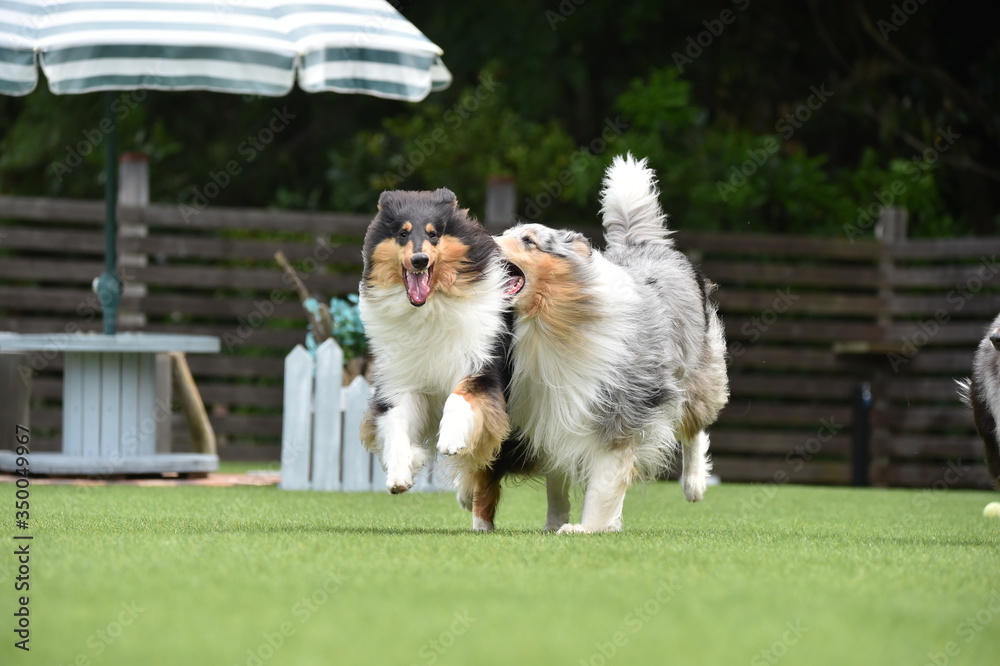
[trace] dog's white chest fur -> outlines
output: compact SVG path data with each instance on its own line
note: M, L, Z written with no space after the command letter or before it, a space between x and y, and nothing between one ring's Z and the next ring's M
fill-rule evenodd
M497 336L502 332L504 303L500 295L502 276L499 266L495 266L484 275L472 296L453 297L437 292L421 307L411 306L402 287L363 290L359 303L361 316L375 361L375 370L379 385L389 398L414 392L443 401L464 378L479 371L493 356Z

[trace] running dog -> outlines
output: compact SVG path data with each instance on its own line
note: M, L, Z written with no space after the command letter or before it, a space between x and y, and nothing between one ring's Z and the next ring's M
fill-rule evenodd
M377 213L365 234L359 306L374 364L374 391L360 431L367 449L379 455L387 474L387 490L395 495L411 489L415 474L438 452L450 458L461 504L473 512L473 530L491 531L504 473L522 471L528 466L513 440L501 458L498 453L510 430L505 392L510 377L509 354L511 315L503 294L505 266L493 237L461 208L450 189L431 191L386 191L380 196Z
M1000 315L990 325L985 336L978 346L974 356L972 374L971 378L958 380L959 394L963 402L972 409L975 426L984 443L985 459L990 476L995 488L1000 489L1000 439L998 435L997 425L1000 420Z
M702 500L710 470L708 428L728 400L724 331L715 306L708 297L714 288L673 245L659 202L655 173L630 155L616 158L604 176L601 214L608 248L602 254L581 234L528 223L509 229L497 240L513 274L504 287L515 313L510 413L512 424L528 437L527 448L549 476L550 506L565 501L566 480L581 481L585 488L581 523L562 525L559 533L617 531L622 528L622 508L627 489L634 480L654 478L670 463L679 447L683 449L682 487L688 501Z

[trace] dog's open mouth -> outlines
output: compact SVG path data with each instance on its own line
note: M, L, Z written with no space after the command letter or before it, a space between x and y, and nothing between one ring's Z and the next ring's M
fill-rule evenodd
M415 306L421 306L425 303L431 292L431 280L433 267L428 267L426 270L420 271L403 270L403 277L406 290L410 303Z
M509 261L505 261L504 266L506 275L503 286L503 293L505 300L511 300L525 287L525 276L521 269Z

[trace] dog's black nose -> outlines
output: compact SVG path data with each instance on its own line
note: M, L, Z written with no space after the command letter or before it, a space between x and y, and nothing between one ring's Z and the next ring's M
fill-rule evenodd
M423 270L427 268L429 262L429 258L427 254L423 253L417 253L411 256L411 264L415 270Z
M989 337L991 343L996 350L1000 350L1000 329L992 331Z

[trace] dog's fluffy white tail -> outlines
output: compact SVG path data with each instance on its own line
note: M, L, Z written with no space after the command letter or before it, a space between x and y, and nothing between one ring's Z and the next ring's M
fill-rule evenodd
M643 242L657 242L670 244L669 231L665 227L666 216L661 209L658 198L659 193L656 176L653 170L647 167L647 159L637 160L628 152L624 157L616 156L606 172L601 193L601 212L607 245L633 245Z

